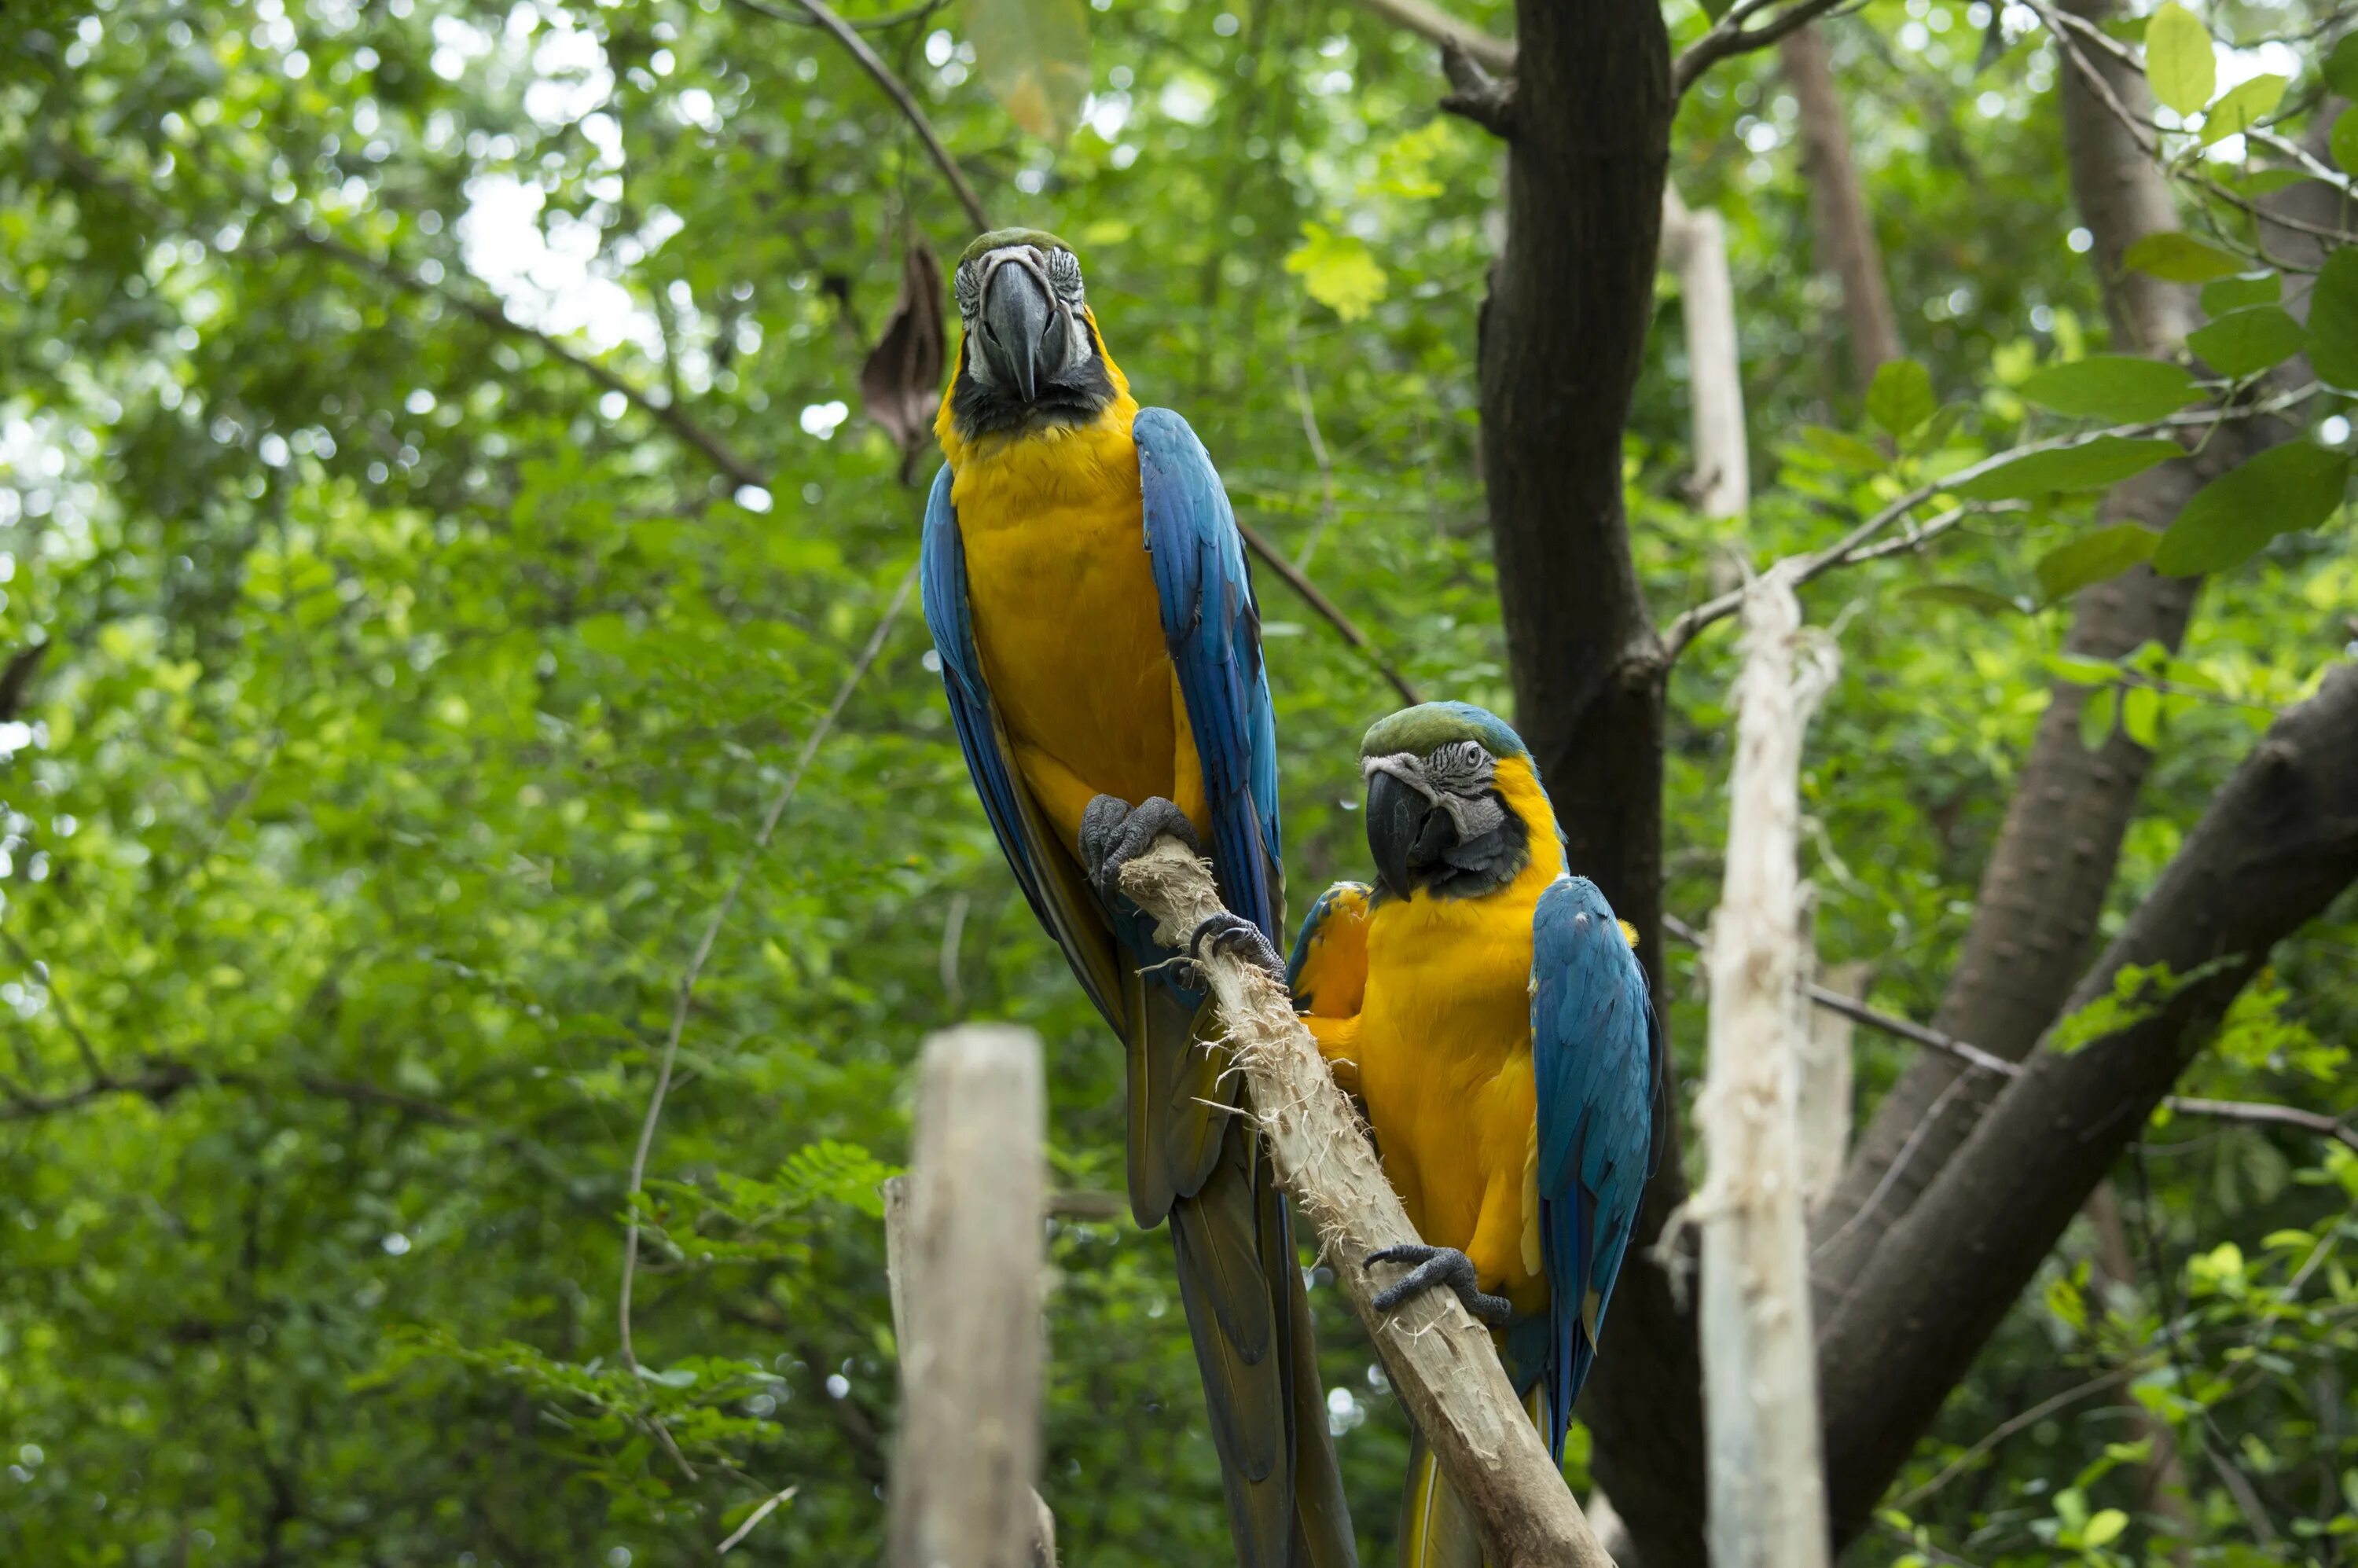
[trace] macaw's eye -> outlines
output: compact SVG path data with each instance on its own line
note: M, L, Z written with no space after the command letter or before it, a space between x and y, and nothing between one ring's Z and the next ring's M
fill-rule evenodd
M1495 769L1494 760L1478 742L1469 741L1447 743L1433 752L1424 762L1427 777L1435 788L1463 795L1478 794L1490 784Z
M1049 281L1059 296L1068 303L1078 303L1083 295L1083 283L1080 266L1076 256L1069 251L1058 249L1048 252L1045 258L1045 269Z
M962 317L970 319L979 312L981 297L981 287L976 269L969 264L961 264L955 271L953 283L955 301Z

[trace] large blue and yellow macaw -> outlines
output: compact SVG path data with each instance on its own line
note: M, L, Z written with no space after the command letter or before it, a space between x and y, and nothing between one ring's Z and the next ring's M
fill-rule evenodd
M953 278L962 332L955 374L936 426L946 462L931 492L923 546L922 592L962 751L998 839L1033 909L1128 1051L1130 1200L1142 1227L1171 1220L1180 1288L1203 1376L1238 1563L1255 1568L1353 1565L1355 1547L1326 1424L1303 1286L1286 1208L1206 1008L1114 881L1120 864L1166 831L1208 853L1228 911L1193 935L1189 946L1232 942L1274 970L1283 906L1274 716L1260 654L1258 613L1238 527L1207 453L1179 415L1136 405L1088 310L1078 257L1053 234L1011 229L983 234L964 253Z
M1288 972L1298 1007L1339 1083L1363 1102L1388 1175L1422 1243L1374 1255L1413 1267L1375 1298L1387 1310L1416 1292L1444 1282L1497 1334L1507 1369L1560 1462L1573 1405L1589 1371L1650 1166L1663 1043L1631 938L1592 881L1568 875L1561 833L1530 753L1511 728L1482 708L1451 701L1411 708L1376 723L1362 741L1367 832L1379 881L1338 883L1319 898L1298 936ZM1417 1439L1401 1517L1402 1568L1477 1568L1483 1560L1468 1516Z

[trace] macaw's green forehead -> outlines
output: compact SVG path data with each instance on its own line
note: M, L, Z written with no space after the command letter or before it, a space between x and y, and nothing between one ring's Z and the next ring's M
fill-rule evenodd
M1527 749L1511 727L1487 710L1461 701L1432 702L1401 710L1375 723L1365 735L1360 752L1365 758L1408 752L1423 757L1444 744L1469 740L1479 742L1493 758L1528 757Z
M1011 228L989 232L975 239L961 255L959 265L973 262L992 251L1013 245L1030 245L1044 253L1054 250L1072 251L1072 247L1057 236L1043 231L1021 228Z

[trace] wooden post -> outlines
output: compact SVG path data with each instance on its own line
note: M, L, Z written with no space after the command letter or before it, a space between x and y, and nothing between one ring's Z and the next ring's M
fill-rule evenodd
M912 1174L887 1187L887 1249L902 1373L902 1427L894 1462L890 1561L894 1568L1033 1568L1044 1509L1031 1487L1038 1468L1043 1238L1044 1096L1039 1041L1028 1030L971 1024L931 1038L924 1053Z
M1697 1107L1708 1172L1690 1208L1702 1231L1700 1319L1709 1464L1708 1537L1713 1568L1825 1568L1829 1561L1797 1111L1802 1055L1803 904L1798 877L1798 773L1807 718L1833 675L1832 643L1803 633L1790 576L1779 569L1752 585L1744 598L1744 663L1736 682L1736 734L1723 897L1709 936L1708 1076Z
M1373 1249L1417 1239L1359 1122L1296 1015L1282 980L1228 954L1210 954L1203 964L1225 1028L1234 1066L1247 1077L1250 1107L1267 1138L1279 1181L1314 1228L1323 1251L1384 1359L1391 1381L1473 1519L1492 1568L1611 1568L1533 1426L1514 1396L1488 1335L1445 1289L1424 1292L1390 1314L1375 1311L1370 1297L1401 1270L1389 1263L1377 1280L1362 1261ZM1220 906L1207 864L1166 838L1122 868L1121 888L1158 922L1157 940L1175 948Z

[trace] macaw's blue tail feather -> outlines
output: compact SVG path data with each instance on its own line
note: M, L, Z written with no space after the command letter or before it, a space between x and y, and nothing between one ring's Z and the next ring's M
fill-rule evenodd
M1241 1111L1239 1079L1228 1075L1211 1008L1190 1011L1179 993L1133 975L1130 1155L1132 1204L1141 1225L1170 1221L1179 1288L1197 1357L1239 1568L1356 1568L1356 1551L1317 1374L1308 1306L1287 1208L1254 1126Z

